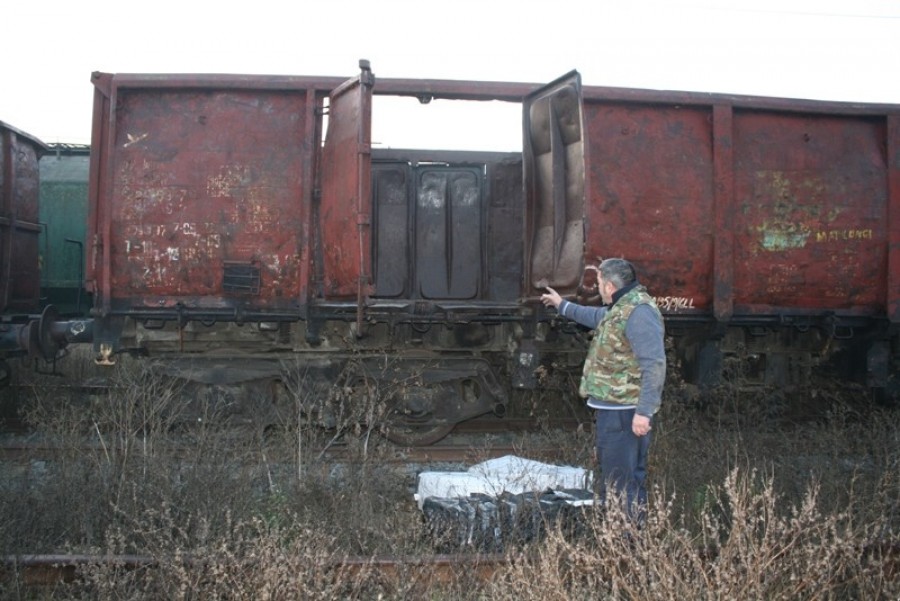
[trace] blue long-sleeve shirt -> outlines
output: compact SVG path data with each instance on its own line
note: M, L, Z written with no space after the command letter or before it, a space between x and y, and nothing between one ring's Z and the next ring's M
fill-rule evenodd
M664 341L664 325L650 305L638 305L632 312L626 323L625 333L637 360L641 375L640 395L635 413L650 417L659 409L666 372L666 359ZM558 309L559 314L593 330L596 329L608 310L608 307L589 307L563 300ZM602 399L588 398L588 405L593 408L610 408Z

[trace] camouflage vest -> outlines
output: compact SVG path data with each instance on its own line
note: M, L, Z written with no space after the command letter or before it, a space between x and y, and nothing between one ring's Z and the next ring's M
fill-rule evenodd
M608 311L596 328L585 362L579 392L582 397L592 397L598 400L629 405L636 405L639 399L641 382L639 366L625 333L627 320L635 308L641 304L649 304L658 313L656 305L643 286L638 285L616 301Z

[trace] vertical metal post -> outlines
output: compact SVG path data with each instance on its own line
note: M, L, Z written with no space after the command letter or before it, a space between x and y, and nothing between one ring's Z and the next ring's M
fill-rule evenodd
M720 324L728 322L733 314L734 296L734 177L733 150L733 108L729 105L713 105L713 158L714 180L714 211L715 227L713 264L714 276L713 304L714 316Z

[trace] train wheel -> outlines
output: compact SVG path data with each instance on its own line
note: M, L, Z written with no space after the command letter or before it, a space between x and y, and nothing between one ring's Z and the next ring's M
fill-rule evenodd
M409 416L402 416L398 415L389 420L381 430L383 437L396 444L407 446L426 446L437 442L445 437L451 432L455 425L454 423L436 423L432 421L417 420Z
M448 420L446 415L437 415L437 408L442 407L441 389L429 387L421 387L412 389L407 389L393 398L392 408L385 417L381 429L383 436L396 444L411 446L424 446L434 443L448 435L455 425L454 421Z

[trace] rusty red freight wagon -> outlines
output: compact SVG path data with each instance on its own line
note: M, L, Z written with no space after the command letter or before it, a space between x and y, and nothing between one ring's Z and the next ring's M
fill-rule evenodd
M371 381L386 395L406 436L420 443L438 438L460 421L490 411L502 413L519 391L536 388L539 370L577 369L584 353L584 333L558 321L536 301L547 284L569 295L591 296L584 266L615 255L632 260L666 316L667 328L690 380L715 382L728 354L744 353L750 377L770 385L802 382L817 367L839 360L848 374L877 388L891 387L898 358L897 326L900 321L900 107L590 87L574 71L547 85L467 81L377 79L365 61L354 78L229 75L95 75L87 283L95 299L93 336L102 362L128 351L178 357L178 373L222 387L247 382L283 383L283 355L306 365L327 388L344 376L351 390ZM402 96L431 101L502 101L522 106L522 152L372 149L373 97ZM399 390L387 382L416 382Z
M12 371L6 359L27 352L38 335L37 324L32 318L40 310L41 254L39 239L42 229L39 213L39 159L49 150L48 146L35 137L0 120L0 319L0 389L11 381Z
M41 230L39 219L39 158L48 151L48 147L35 137L0 121L0 312L35 313L39 307L40 274L38 238Z

